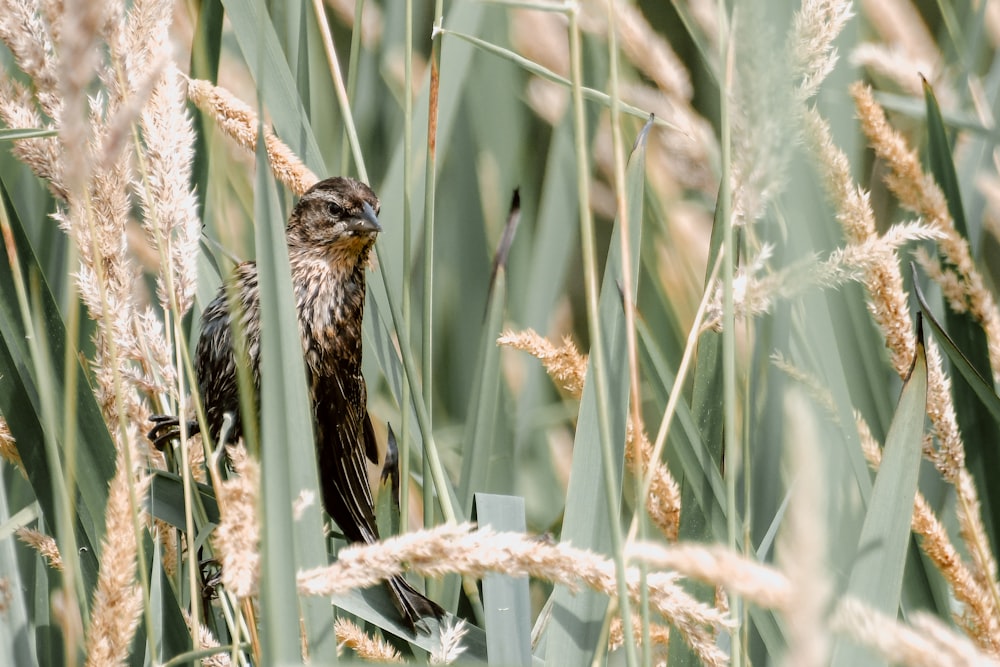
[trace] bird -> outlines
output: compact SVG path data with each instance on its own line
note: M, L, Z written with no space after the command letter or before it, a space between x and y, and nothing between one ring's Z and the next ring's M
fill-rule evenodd
M362 328L369 254L382 228L378 219L381 204L369 185L349 177L330 177L315 184L301 196L286 224L286 241L312 411L315 446L323 505L349 542L370 544L379 540L366 461L378 462L376 436L367 407L367 388L362 372ZM232 417L228 440L234 441L242 435L235 335L243 340L257 402L268 381L260 376L260 348L261 330L258 270L255 261L241 262L202 315L200 334L195 353L195 369L209 432L218 440L226 413ZM421 619L444 616L443 608L417 591L399 575L385 582L402 620L411 631L427 631ZM177 436L179 419L167 416L154 416L149 438L157 447ZM198 422L189 422L189 433L198 432Z

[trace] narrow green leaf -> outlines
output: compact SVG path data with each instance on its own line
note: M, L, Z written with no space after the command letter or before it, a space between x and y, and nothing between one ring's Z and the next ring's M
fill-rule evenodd
M34 641L30 641L35 635L26 603L27 597L19 592L31 590L31 582L22 580L22 575L15 552L15 541L9 537L0 537L0 580L4 581L8 591L17 592L6 596L3 621L0 625L0 663L11 665L39 665ZM0 525L6 524L11 518L8 503L8 489L4 479L4 475L0 475Z
M725 483L717 466L711 458L703 442L692 411L685 401L681 400L678 404L674 427L668 440L668 447L680 463L680 470L670 469L684 484L689 497L695 501L686 504L687 512L698 512L704 517L710 517L706 524L707 533L703 539L707 542L720 542L727 538L727 529L725 513ZM658 342L641 318L637 323L640 352L656 369L645 376L654 379L653 388L659 393L658 404L666 404L668 390L676 380L673 373L669 371ZM772 654L779 654L785 644L772 612L750 605L749 613L764 643ZM766 562L768 542L760 544L757 559ZM740 536L737 541L739 549L744 545Z
M489 573L484 578L482 584L488 654L490 665L517 666L531 665L531 607L527 577L512 577L497 573ZM481 527L487 526L496 531L508 531L524 533L526 528L524 499L519 497L476 493L473 519Z
M301 658L299 599L296 593L295 574L299 565L315 566L326 562L301 563L308 533L321 540L322 531L316 502L310 509L308 517L293 521L291 508L300 490L313 489L313 497L318 498L309 395L306 389L305 372L283 222L285 218L279 205L277 189L260 141L257 156L258 163L255 201L261 328L266 334L261 338L260 373L266 388L261 394L262 530L261 606L269 612L262 618L262 633L265 661L269 664L298 662ZM316 628L316 621L304 606L306 632ZM326 634L333 617L327 607ZM303 484L303 477L311 478Z
M982 376L951 338L932 312L920 287L917 279L915 267L911 265L914 275L914 290L916 294L923 318L929 325L936 339L955 370L959 373L973 391L980 404L988 411L994 420L1000 423L1000 399L990 383Z
M465 430L462 475L460 479L459 494L464 515L468 516L472 509L474 493L485 491L492 461L500 384L499 361L499 350L496 341L501 332L506 302L506 257L520 213L519 204L512 209L507 228L510 238L505 234L494 264L485 324L481 331L476 376L469 405L468 417Z
M685 541L703 541L722 540L729 530L721 530L726 524L725 484L720 473L723 444L722 335L714 331L706 331L699 336L691 408L691 412L699 434L700 445L693 448L691 452L696 458L687 464L681 483L681 506L686 509L681 514L678 538ZM710 241L706 271L706 284L719 255L723 240L722 226L728 222L721 219L721 206L717 206ZM673 665L694 665L698 660L685 642L671 642L669 649L669 663ZM696 582L687 582L685 588L703 602L710 603L714 597L714 587Z
M927 369L921 328L918 321L918 342L915 357L903 389L886 439L882 463L876 478L858 546L857 557L849 579L848 594L866 602L875 609L894 618L898 611L903 580L905 557L909 541L914 497L916 492L927 400ZM841 642L836 646L832 665L879 665L885 663L863 649L847 642Z
M217 82L219 63L222 45L222 31L224 19L224 11L220 0L203 0L200 4L192 45L191 61L189 72L192 77ZM208 196L212 155L208 148L206 127L215 121L207 120L205 114L199 110L193 109L193 126L195 133L194 154L197 158L192 161L192 181L198 194L199 217L207 224L206 203ZM203 280L198 280L199 291L204 288ZM196 309L199 313L207 302L197 304L203 307ZM204 261L199 256L199 262Z
M951 146L946 131L943 118L932 89L925 79L922 80L927 111L929 161L933 175L945 194L949 211L955 224L955 228L961 236L967 237L967 227L958 180L953 162Z
M49 525L54 526L58 508L52 487L54 476L62 474L61 470L52 470L43 445L45 439L37 373L27 343L28 334L17 301L12 268L6 259L8 251L17 253L22 270L37 278L39 303L35 304L41 313L50 359L60 361L65 358L66 330L59 308L46 283L21 221L16 214L4 188L1 215L10 225L10 237L0 236L0 304L0 408L16 441L34 492ZM107 486L115 471L115 449L91 388L88 384L86 371L81 367L77 369L77 467L88 474L77 476L77 536L81 571L88 594L96 582L97 560L104 531L104 512L107 500ZM59 366L49 379L56 396L48 397L57 405L61 405L66 388L63 384L64 374ZM57 442L61 442L62 434L56 433Z
M56 130L44 129L0 129L0 142L7 141L13 141L25 139L40 138L56 136L58 134Z
M984 524L994 550L1000 546L1000 491L990 483L1000 465L1000 423L983 409L983 404L976 400L977 391L974 382L966 379L961 372L953 378L952 389L956 417L966 445L966 460L980 497ZM952 156L951 148L938 105L930 87L924 80L924 88L927 111L929 164L935 179L942 188L957 233L967 240L969 236L959 184ZM955 346L982 377L993 377L986 333L972 314L947 308L944 314L945 325ZM942 257L947 267L951 264Z
M413 633L400 622L399 613L381 584L367 589L356 589L344 594L333 596L333 603L336 607L380 628L383 632L391 633L428 652L436 651L440 645L440 627L446 624L454 625L459 620L450 614L440 623L427 623L429 633ZM466 650L462 653L460 662L483 663L487 661L486 635L482 629L472 624L467 624L468 633L462 638L462 644Z
M276 132L316 174L322 175L328 172L298 92L298 88L278 39L277 32L261 0L223 0L227 15L246 62L254 77L270 118L274 124ZM258 165L267 164L258 157Z
M187 530L185 515L183 484L181 477L177 474L162 470L152 470L150 490L146 501L147 509L154 518L165 522L182 531ZM200 497L200 501L206 512L208 522L219 524L220 515L214 491L209 485L195 483L195 487Z
M608 406L598 406L592 365L588 365L574 443L572 468L560 541L600 553L609 553L611 549L611 528L608 518L608 506L620 504L626 422L629 396L629 378L624 314L619 286L622 275L620 225L616 224L612 236L600 294L599 311L605 346L605 361L608 372ZM558 587L553 594L553 612L547 635L545 654L547 665L590 664L598 648L608 601L608 596L589 590L571 593L564 587ZM645 176L645 143L641 140L631 154L626 176L629 203L631 256L637 259L642 225L642 195ZM618 443L613 474L617 485L612 497L608 497L597 417L598 410L607 410L612 443ZM637 283L638 261L632 265L632 285Z

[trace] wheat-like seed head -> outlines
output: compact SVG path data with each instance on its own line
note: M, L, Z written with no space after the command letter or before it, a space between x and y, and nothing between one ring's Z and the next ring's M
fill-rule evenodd
M248 455L244 446L228 446L229 458L238 475L222 483L219 495L221 522L214 532L213 543L219 554L222 567L222 581L227 590L238 598L246 598L256 594L260 576L260 522L257 510L260 481L260 468L258 463Z

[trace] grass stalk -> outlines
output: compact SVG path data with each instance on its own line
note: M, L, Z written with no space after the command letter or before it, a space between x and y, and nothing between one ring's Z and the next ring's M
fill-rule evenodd
M0 203L0 230L3 234L18 303L24 325L31 360L37 371L43 423L53 427L57 423L51 399L55 394L51 384L52 373L46 350L42 346L43 336L39 338L35 324L36 319L31 310L23 270L18 257L6 207ZM53 493L56 505L60 510L54 519L56 533L61 553L76 553L75 520L75 505L72 501L66 476L59 473L65 469L60 459L56 431L52 428L46 428L44 446L52 476ZM73 558L64 558L62 577L65 593L72 608L79 609L85 627L89 618L88 601L81 575L77 568L77 560ZM76 664L77 646L66 646L66 665ZM67 356L70 349L75 349L75 342L67 338Z
M482 50L514 63L526 71L547 80L572 89L573 83L568 79L533 61L514 52L473 36L439 27L438 33L452 36L468 43ZM601 91L581 85L580 89L583 98L597 102L606 107L611 107L611 99L609 95ZM650 112L619 100L619 107L621 111L640 119L645 120L650 116ZM653 123L659 126L669 128L687 136L686 130L656 116Z
M63 362L64 366L63 437L63 448L65 464L65 500L75 497L78 435L78 405L77 396L79 364L77 342L79 338L81 309L76 284L70 280L67 291L67 303L65 311L68 317L66 325L66 339ZM73 571L66 580L67 589L74 591L86 619L90 616L87 612L89 603L85 594L83 582L76 570L76 560L66 559L73 562ZM77 246L71 243L67 247L67 265L76 266L79 262ZM76 516L75 504L70 503L65 509L69 527L74 525ZM75 534L70 530L71 547L75 549ZM13 262L11 266L17 276L22 275ZM3 213L5 228L8 223L5 210Z
M423 239L423 271L421 365L423 372L423 391L429 419L433 420L433 329L431 325L433 318L433 278L437 147L438 98L439 92L442 37L438 34L432 37L429 87L427 141L425 161L424 216ZM429 487L424 484L424 526L434 525L433 505ZM435 0L434 17L434 26L439 29L443 22L443 0ZM429 458L424 458L424 478L428 478L430 471Z
M357 79L362 29L362 17L365 4L365 0L357 0L355 4L354 23L352 31L348 67L348 72L346 89L347 99L354 99L357 86ZM350 146L347 135L347 126L345 122L344 129L344 139L342 147L340 174L347 174L349 166ZM322 25L327 25L324 20Z
M411 291L408 287L412 271L412 205L413 181L413 0L405 0L404 19L404 84L403 99L404 113L403 136L403 184L402 281L401 300L403 331L407 346L412 328L412 304ZM399 501L401 523L400 530L404 532L409 529L409 484L411 469L411 461L409 453L410 406L411 402L409 382L402 383L400 404L401 420L400 440L403 450L400 455L400 469L401 485Z
M140 510L132 472L135 468L135 463L132 459L132 449L126 422L124 391L117 343L114 338L111 317L110 302L107 291L107 280L102 262L96 260L94 267L101 301L102 317L107 339L109 363L111 364L117 418L124 465L129 474L128 495L133 532L136 543L136 566L143 598L143 605L147 623L146 640L151 655L155 655L157 643L150 601L150 587L149 574L144 566L147 561L143 536L144 530L139 518ZM99 249L94 208L89 196L85 196L83 213L87 220L92 246L93 257L98 258L102 256Z
M627 639L624 644L627 664L633 666L638 665L632 633L631 605L629 601L623 547L623 541L614 473L615 469L610 430L610 418L607 412L608 400L603 335L601 328L598 304L599 292L597 274L593 217L590 203L590 181L586 126L582 88L582 36L578 21L578 12L569 13L570 63L572 84L572 105L575 141L577 153L576 159L582 249L588 330L591 342L591 362L598 407L598 420L608 505L609 522L624 635Z
M340 68L339 61L333 41L322 0L313 0L313 6L323 42L330 72L333 78L334 88L343 118L344 132L355 162L360 179L364 182L368 181L356 128L351 110L350 101Z
M624 313L630 393L630 415L633 431L637 433L642 429L641 402L635 320L635 292L632 280L632 262L629 227L631 222L626 193L625 166L625 152L621 124L621 105L619 77L619 58L617 28L617 12L614 0L607 0L608 36L610 117L613 151L614 182L620 234L620 246L622 269L620 278ZM641 571L641 587L643 591L640 614L642 626L643 648L642 664L652 664L648 591L645 585L645 567ZM645 495L636 497L637 512L639 516L640 536L645 539L645 514L641 509L645 503ZM642 473L642 457L637 455L635 459L634 472L637 487L641 487ZM625 641L626 657L635 664L636 656L629 654L630 647L634 654L634 643ZM620 528L620 522L616 513L612 513L612 522ZM630 637L628 626L623 624L626 637ZM656 465L656 459L650 459L650 469Z
M736 406L735 310L733 289L734 263L728 259L722 263L723 301L722 356L723 374L723 404L726 495L727 501L727 531L729 548L735 551L738 545L737 480L742 452L737 431ZM723 257L736 258L735 236L732 222L731 197L731 140L730 94L734 73L731 34L727 26L720 28L720 59L725 64L719 98L720 112L721 183L717 206L721 208L719 219L723 225ZM741 598L731 592L729 603L730 614L734 623L730 629L731 665L740 667L741 661ZM718 4L719 17L725 17L725 2L720 0Z

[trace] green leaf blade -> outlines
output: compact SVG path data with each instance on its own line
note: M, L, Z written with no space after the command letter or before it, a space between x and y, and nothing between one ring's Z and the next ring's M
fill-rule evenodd
M849 579L848 594L865 602L875 609L894 618L898 612L901 596L906 551L909 543L911 522L921 456L927 397L927 366L921 332L911 372L905 383L886 439L882 462L874 484L858 547L858 555ZM835 650L833 664L838 666L883 664L879 659L856 646L842 641Z

